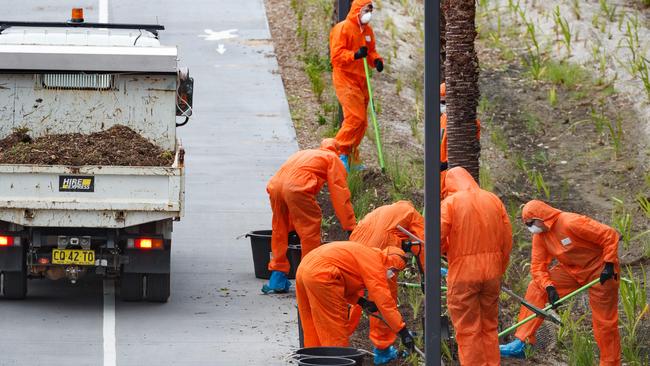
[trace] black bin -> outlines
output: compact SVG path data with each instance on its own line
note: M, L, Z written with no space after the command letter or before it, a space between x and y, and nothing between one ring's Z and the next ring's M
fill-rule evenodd
M246 236L250 238L254 265L255 278L269 279L271 274L268 267L272 254L271 249L271 240L272 230L258 230L249 232ZM299 264L300 252L300 239L294 231L289 234L289 247L287 251L287 257L292 265L295 260L296 252L298 252L298 262ZM292 266L288 275L289 279L294 279L297 267L297 263L295 268Z

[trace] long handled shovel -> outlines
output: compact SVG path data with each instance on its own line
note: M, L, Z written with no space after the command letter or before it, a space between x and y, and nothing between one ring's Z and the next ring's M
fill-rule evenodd
M370 75L368 63L366 57L363 58L366 79L369 96L369 101L371 113L371 117L373 124L375 132L375 137L378 155L379 162L382 172L385 172L385 166L384 159L381 142L379 126L377 121L375 107L374 105L372 89L370 81Z
M555 304L558 305L563 303L571 299L590 288L599 283L600 279L597 278L592 281L558 300ZM508 328L499 333L498 337L504 336L512 332L521 326L529 322L538 317L538 314L532 314ZM543 308L543 312L547 312L552 309L552 305L549 305Z

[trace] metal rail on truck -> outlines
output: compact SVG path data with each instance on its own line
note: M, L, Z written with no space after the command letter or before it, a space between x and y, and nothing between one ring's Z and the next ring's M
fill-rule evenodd
M36 27L40 28L43 27L66 28L94 28L117 29L140 29L148 31L158 37L158 30L163 30L166 28L162 25L150 24L132 24L110 23L99 23L77 22L42 22L20 21L0 21L0 33L9 28L14 27Z

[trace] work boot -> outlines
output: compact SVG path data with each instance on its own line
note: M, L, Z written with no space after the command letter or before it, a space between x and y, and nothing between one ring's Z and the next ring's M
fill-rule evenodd
M388 347L388 348L381 350L377 348L374 348L374 365L381 365L386 364L398 358L398 352L396 348L392 346Z
M349 160L348 155L342 154L339 157L345 167L346 171L349 172L350 170Z
M278 271L272 271L269 281L268 285L263 285L262 290L263 293L267 294L272 292L277 293L286 293L290 289L291 285L285 273Z
M502 357L516 358L525 359L525 354L526 344L522 341L516 338L515 340L507 344L499 346L500 353Z

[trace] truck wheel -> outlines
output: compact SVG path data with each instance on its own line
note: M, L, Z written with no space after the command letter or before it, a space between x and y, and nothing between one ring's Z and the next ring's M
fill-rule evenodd
M25 299L27 292L27 277L26 272L23 268L23 271L4 272L3 279L4 294L5 298L12 299Z
M120 288L122 300L131 302L134 301L142 301L144 293L143 279L143 275L139 273L121 273L121 286Z
M170 295L170 273L164 274L147 274L147 286L146 290L147 294L146 297L148 301L153 302L167 302Z

